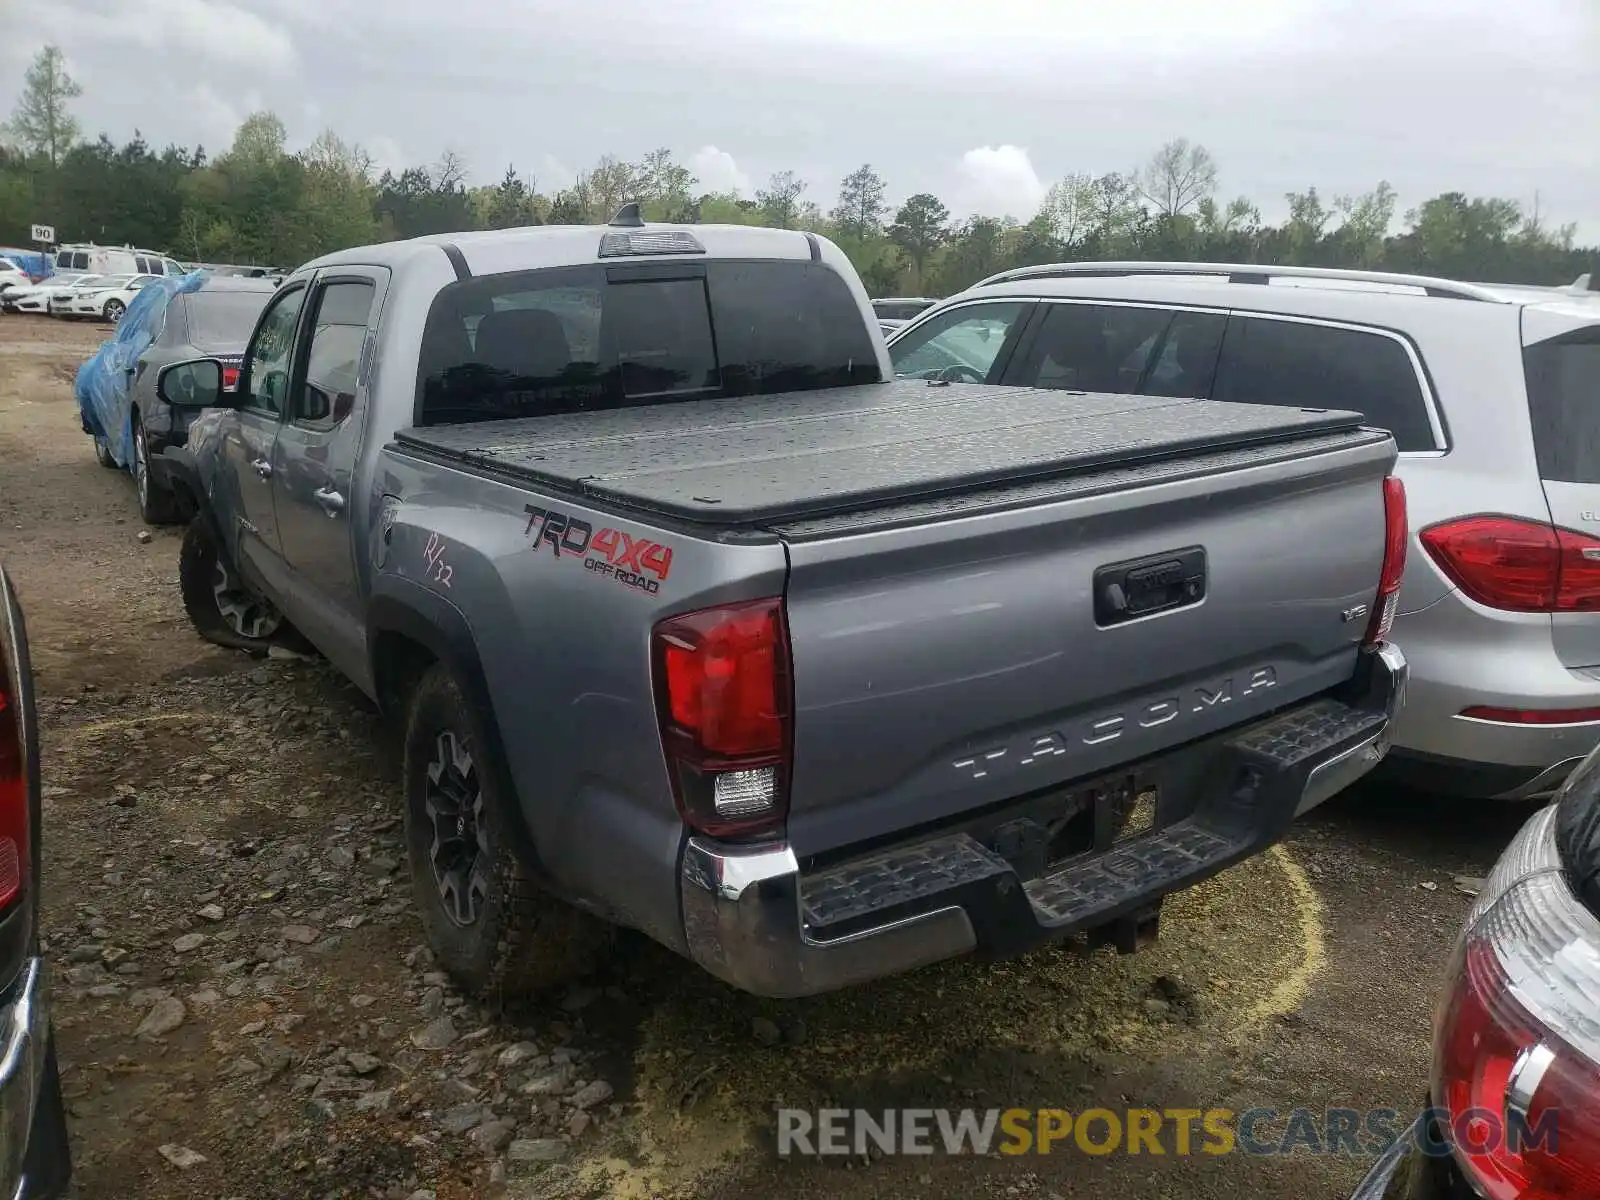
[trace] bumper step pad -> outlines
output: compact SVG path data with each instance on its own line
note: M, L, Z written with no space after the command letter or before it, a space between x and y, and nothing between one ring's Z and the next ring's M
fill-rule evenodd
M1386 716L1324 699L1254 725L1219 746L1215 768L1236 785L1212 790L1213 801L1181 820L1100 852L1075 857L1041 878L1021 881L1004 858L965 833L947 834L846 862L802 879L801 908L808 937L824 942L952 905L966 909L984 950L1005 954L1124 916L1221 870L1281 837L1311 767L1382 727Z

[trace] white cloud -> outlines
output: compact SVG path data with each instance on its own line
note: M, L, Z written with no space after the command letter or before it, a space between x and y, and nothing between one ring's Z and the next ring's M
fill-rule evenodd
M291 70L297 58L292 40L280 25L224 0L144 0L136 5L117 4L87 20L84 13L73 14L71 5L43 5L30 16L41 33L75 49L90 41L157 51L177 51L209 65L224 62L275 72Z
M399 143L393 138L386 136L378 136L365 143L363 147L371 158L374 175L380 175L385 171L392 171L397 175L408 167L416 164L408 160Z
M238 128L252 109L242 107L232 99L221 94L209 84L203 82L183 93L182 101L197 132L196 140L205 145L214 156L225 152L231 144Z
M747 173L739 168L732 155L712 145L706 145L689 156L688 165L699 181L699 190L707 192L730 192L745 196L751 189L751 181Z
M571 186L576 180L577 172L551 154L542 154L535 172L536 184L539 190L551 194Z
M995 146L984 146L968 150L961 158L958 169L961 182L959 213L968 211L995 217L1012 216L1022 220L1031 219L1045 195L1047 187L1034 168L1027 149L1009 144Z

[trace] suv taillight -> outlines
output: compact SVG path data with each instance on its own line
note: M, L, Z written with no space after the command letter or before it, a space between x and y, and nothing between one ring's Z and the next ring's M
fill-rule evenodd
M1408 535L1406 496L1403 481L1397 477L1389 476L1383 480L1383 491L1385 526L1384 550L1379 583L1372 614L1363 644L1375 645L1383 641L1391 631L1397 611L1406 558Z
M29 766L25 744L24 715L21 708L21 664L12 660L4 637L11 627L10 621L0 620L0 911L6 910L25 892L30 866L30 821ZM0 605L7 601L6 588L0 583Z
M1563 876L1554 841L1555 807L1536 815L1516 838L1484 886L1456 950L1436 1025L1433 1097L1442 1136L1478 1193L1490 1200L1555 1200L1600 1194L1600 1028L1592 998L1600 987L1600 923L1576 900Z
M685 823L697 832L719 837L747 837L778 832L787 816L791 735L791 670L788 640L781 597L700 610L667 618L654 627L652 648L661 736L677 804Z
M1510 611L1543 613L1600 611L1600 538L1538 522L1500 515L1477 515L1435 525L1421 531L1420 541L1445 575L1473 600L1488 607Z

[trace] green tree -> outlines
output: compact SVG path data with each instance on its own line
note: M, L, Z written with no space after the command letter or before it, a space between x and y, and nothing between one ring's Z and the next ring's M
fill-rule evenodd
M885 200L886 185L884 180L874 172L869 163L864 165L843 178L838 203L831 215L840 236L862 242L881 233L883 219L887 211Z
M1152 157L1139 174L1137 181L1141 194L1151 203L1157 216L1174 217L1189 213L1199 202L1212 196L1216 189L1216 165L1209 152L1202 145L1191 143L1185 138L1178 138L1163 145Z
M80 136L81 127L68 108L70 101L82 95L82 87L68 74L62 50L53 45L47 45L38 52L24 77L23 91L5 131L25 152L43 158L53 169Z
M260 111L247 117L236 132L232 146L222 160L243 171L264 171L274 169L283 157L286 140L286 131L282 120L270 111Z
M898 211L888 231L888 237L900 250L913 267L916 286L921 289L925 275L925 268L929 258L949 237L948 223L950 214L945 205L930 193L918 193L908 198Z
M1046 221L1051 237L1068 247L1075 247L1085 238L1093 227L1096 199L1093 177L1085 173L1074 173L1051 185L1041 205L1038 216Z
M643 202L647 217L653 219L678 219L691 202L691 192L698 181L688 168L675 162L669 148L659 148L645 155L636 169L634 178L635 198Z
M581 190L587 197L587 223L608 223L624 202L638 198L640 179L638 168L627 162L606 154L586 176Z
M1360 196L1341 196L1336 198L1334 206L1343 219L1337 235L1344 249L1344 257L1354 265L1368 268L1377 266L1382 259L1384 246L1395 214L1397 198L1395 191L1387 181L1381 181L1373 191Z
M489 191L487 211L484 215L488 228L500 229L539 224L534 201L535 191L532 181L525 182L517 173L514 165L509 165L501 182Z
M771 174L766 188L757 190L755 197L767 225L782 229L796 228L800 212L800 197L808 185L792 171L786 170Z
M1334 214L1323 202L1314 186L1301 193L1285 193L1291 215L1283 228L1289 262L1296 265L1309 265L1315 262L1327 226Z

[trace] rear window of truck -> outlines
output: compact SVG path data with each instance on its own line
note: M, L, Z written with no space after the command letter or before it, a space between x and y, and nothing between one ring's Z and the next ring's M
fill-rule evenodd
M846 282L828 267L811 262L722 260L706 263L568 267L472 278L448 286L434 299L425 328L419 366L417 425L517 418L663 403L704 397L768 394L880 382L882 377L869 328Z
M1531 422L1540 477L1545 480L1587 484L1600 483L1600 325L1591 325L1566 335L1524 347L1524 365Z

